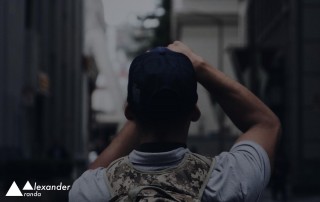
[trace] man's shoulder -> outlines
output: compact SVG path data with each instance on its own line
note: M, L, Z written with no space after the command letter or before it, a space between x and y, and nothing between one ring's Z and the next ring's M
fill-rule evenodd
M244 141L236 144L231 148L229 152L223 152L215 157L215 165L206 188L205 196L210 199L214 198L218 200L224 200L228 198L239 198L256 200L259 195L268 183L270 176L270 168L268 156L261 146L251 141Z
M233 146L232 147L229 152L223 152L218 155L215 157L216 163L216 167L224 167L223 171L228 173L229 169L225 169L228 167L237 168L238 171L241 172L241 169L248 170L252 170L256 169L258 173L259 171L263 172L264 171L268 173L270 172L270 164L268 156L265 150L258 144L254 142L250 141L242 141L237 143Z
M105 168L99 167L101 168L87 170L74 182L71 189L69 193L69 201L85 201L85 199L89 199L93 201L102 201L109 197L108 195L107 188L105 181L105 175L106 171Z

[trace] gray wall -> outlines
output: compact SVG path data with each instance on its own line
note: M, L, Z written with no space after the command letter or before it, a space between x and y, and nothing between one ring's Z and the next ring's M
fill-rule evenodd
M56 143L63 147L71 158L85 155L84 141L87 134L87 117L85 117L88 103L86 77L82 67L82 1L74 0L57 0L53 1L45 0L0 0L0 116L0 160L9 160L46 158L48 150ZM50 85L47 93L41 93L38 78L40 71L48 76Z
M314 175L320 168L320 28L319 24L320 14L320 1L310 0L305 0L300 3L300 26L299 45L300 43L299 51L301 63L299 63L301 66L299 70L300 80L300 109L299 113L301 126L299 142L301 150L301 154L300 154L302 161L305 166L301 166L301 176L300 178L302 182L314 185L319 187L320 175L318 174Z
M0 133L1 139L0 143L1 153L1 157L6 158L12 157L13 158L19 156L18 152L23 146L23 124L22 115L23 117L21 102L21 91L25 82L25 76L26 72L25 65L25 42L24 38L25 34L24 23L24 1L15 0L11 1L0 1L0 72ZM5 154L2 150L6 150Z
M320 13L320 1L312 0L287 0L283 1L269 0L262 0L260 1L250 1L249 13L248 14L249 34L248 38L249 44L248 50L259 54L260 55L251 62L251 67L259 65L263 66L269 74L269 85L273 86L263 95L258 93L278 114L283 124L283 136L279 147L278 156L283 155L281 159L289 162L287 171L293 192L317 192L320 185L320 174L317 172L320 168L320 79L320 29L319 25ZM252 83L260 84L255 76ZM250 56L257 57L256 53ZM270 91L273 87L274 91Z

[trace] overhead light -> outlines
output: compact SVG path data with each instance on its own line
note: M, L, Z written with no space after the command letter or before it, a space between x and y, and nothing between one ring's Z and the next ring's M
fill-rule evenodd
M149 29L155 28L159 26L160 24L159 20L157 19L146 19L145 21L144 19L143 26L144 28Z

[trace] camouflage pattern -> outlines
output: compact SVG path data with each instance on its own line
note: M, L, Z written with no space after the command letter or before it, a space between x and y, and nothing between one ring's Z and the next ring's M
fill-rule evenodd
M180 164L176 167L171 168L158 171L145 171L143 172L134 168L133 165L129 162L128 157L124 157L117 160L108 167L106 172L109 188L113 193L114 201L130 201L128 198L129 192L140 187L146 186L148 187L137 194L140 199L139 195L148 196L151 198L156 198L160 191L156 191L149 187L149 185L162 189L175 199L170 201L200 201L201 199L202 193L207 182L206 181L208 173L213 164L213 159L196 154L191 153L187 153ZM165 201L164 199L159 201Z

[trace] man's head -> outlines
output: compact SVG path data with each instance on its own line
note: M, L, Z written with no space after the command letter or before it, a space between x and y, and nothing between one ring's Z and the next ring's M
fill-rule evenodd
M162 123L172 123L186 120L189 115L195 110L198 97L197 92L197 83L194 70L191 62L188 57L180 53L175 52L163 47L158 47L147 52L135 58L132 63L129 71L128 94L127 100L129 108L133 115L134 119L143 124ZM190 119L194 122L198 117ZM126 114L127 118L131 115Z

